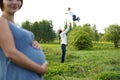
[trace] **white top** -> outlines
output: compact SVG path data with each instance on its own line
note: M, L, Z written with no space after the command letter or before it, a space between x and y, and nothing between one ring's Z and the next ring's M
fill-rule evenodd
M66 12L68 13L66 14L70 14L72 16L75 14L70 10Z
M60 33L61 40L61 44L65 44L66 46L67 42L67 39L66 34L69 30L71 28L67 27L66 30Z

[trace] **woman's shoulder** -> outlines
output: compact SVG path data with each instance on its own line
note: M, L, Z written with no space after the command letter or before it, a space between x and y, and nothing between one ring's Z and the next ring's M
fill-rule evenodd
M2 17L0 17L0 30L1 36L3 33L4 35L6 31L8 33L10 30L9 25L6 19Z
M0 27L8 26L7 20L5 18L1 17L0 18Z
M2 21L3 22L7 20L4 18L4 17L0 16L0 23Z

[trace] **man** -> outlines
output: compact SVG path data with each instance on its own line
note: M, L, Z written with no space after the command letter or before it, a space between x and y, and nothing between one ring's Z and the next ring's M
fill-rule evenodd
M65 59L66 51L67 40L67 36L66 35L70 29L71 25L71 23L69 23L69 24L65 30L63 31L64 30L59 30L59 32L61 40L61 44L62 54L61 59L61 63L63 63Z

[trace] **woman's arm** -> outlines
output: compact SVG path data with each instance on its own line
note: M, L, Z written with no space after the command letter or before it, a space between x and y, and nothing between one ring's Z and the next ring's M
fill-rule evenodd
M66 34L70 29L72 25L71 25L70 21L67 27L62 33L62 34Z
M0 46L4 52L6 57L13 62L18 65L22 67L38 73L42 75L44 75L46 73L47 69L47 63L45 63L42 65L40 65L34 62L26 56L21 52L16 49L13 37L10 29L8 24L6 20L2 18L0 18Z

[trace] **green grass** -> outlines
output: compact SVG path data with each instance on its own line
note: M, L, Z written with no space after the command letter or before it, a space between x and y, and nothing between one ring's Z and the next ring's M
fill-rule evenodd
M61 49L59 44L41 44L45 53L47 61L48 61L48 71L45 76L45 80L120 80L120 48L114 49L113 44L104 43L98 44L97 43L93 45L98 47L96 49L95 47L91 50L81 50L79 51L75 50L71 50L68 46L67 49L65 63L60 63L61 55ZM107 49L106 47L107 45Z

